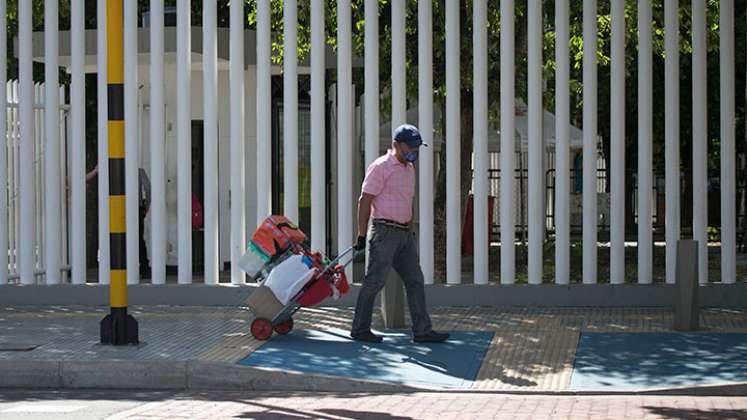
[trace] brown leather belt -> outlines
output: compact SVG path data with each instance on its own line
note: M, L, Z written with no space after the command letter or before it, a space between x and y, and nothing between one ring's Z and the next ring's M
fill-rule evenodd
M373 219L373 223L375 224L379 224L384 225L395 228L405 230L409 230L409 224L404 224L394 221L386 219Z

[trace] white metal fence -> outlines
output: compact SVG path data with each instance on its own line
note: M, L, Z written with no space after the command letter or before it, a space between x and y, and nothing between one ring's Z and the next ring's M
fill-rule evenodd
M20 198L20 175L22 167L29 165L33 168L34 182L34 205L31 218L33 235L31 239L34 259L33 265L36 279L40 282L46 282L45 263L45 249L44 244L47 238L48 225L45 218L46 200L45 191L49 188L57 188L61 191L66 191L68 187L66 183L68 168L67 134L69 106L64 104L65 90L61 85L58 92L60 98L58 131L61 144L57 158L61 164L58 172L48 177L45 165L48 153L45 142L45 84L36 82L33 87L33 122L34 126L33 147L33 157L31 161L24 160L21 155L19 83L16 79L6 83L6 166L5 177L7 188L7 220L8 266L8 280L17 280L21 278L19 261L20 253L19 245L27 241L20 236L21 207ZM67 238L70 215L67 200L63 200L54 215L60 222L59 226L62 238ZM62 241L60 250L61 268L69 272L68 241ZM51 187L46 186L49 181L59 184Z
M271 64L271 17L269 0L257 0L256 38L246 38L244 2L230 2L229 60L219 60L215 1L204 1L201 62L193 62L188 0L178 0L175 55L176 113L178 283L192 284L192 257L190 165L191 155L190 119L200 112L204 121L205 178L204 283L219 284L219 171L230 172L230 261L236 261L244 250L247 231L271 212L272 201L271 76L280 71ZM84 115L82 98L85 50L83 0L72 0L70 72L74 86L70 107L56 103L65 93L32 83L32 2L19 2L19 82L8 82L6 156L0 156L7 197L7 229L0 229L0 244L8 249L8 264L0 266L0 284L18 277L23 284L45 282L35 271L58 272L68 265L67 244L71 244L72 283L85 282L85 219L68 219L85 211L82 176ZM572 282L570 271L571 226L576 218L571 202L569 70L569 0L555 1L556 57L555 161L544 162L542 145L542 1L528 1L528 88L529 148L526 161L518 162L514 150L515 115L514 0L501 0L501 85L500 170L507 174L526 167L526 205L521 204L528 229L528 283L542 284L547 202L552 208L555 248L555 284ZM283 61L283 212L292 218L299 213L297 80L301 71L311 72L311 148L310 152L311 242L318 249L326 243L328 213L334 211L337 250L349 246L354 238L355 182L360 168L353 168L353 110L355 106L352 68L350 0L337 1L336 100L336 153L326 162L325 91L325 52L324 0L311 0L311 64L303 71L292 53ZM163 0L151 0L149 52L138 51L137 1L124 1L125 107L128 178L134 177L141 154L149 154L154 202L149 216L153 284L166 283L167 219L166 198L171 192L164 166L170 120L164 113L164 85L172 82L164 47ZM699 241L699 281L736 282L735 204L734 1L720 2L721 228L721 279L708 279L706 201L706 45L705 0L692 1L693 65L693 237ZM500 178L500 188L491 182L488 150L486 0L474 0L474 169L474 284L490 282L487 199L497 193L500 252L500 284L516 281L516 185L513 177ZM426 142L433 143L433 26L446 24L446 170L459 174L460 118L460 54L459 1L446 1L446 22L434 22L431 1L418 1L417 14L419 126ZM637 282L652 282L652 189L652 79L651 0L638 1L639 28L638 139L637 210ZM612 52L612 125L610 178L609 207L611 284L625 282L625 185L624 124L616 117L624 113L624 2L611 2ZM679 99L679 62L678 0L665 0L666 87L666 282L675 282L675 243L680 238ZM99 155L100 283L108 283L108 193L106 115L105 7L119 2L98 0L97 42ZM379 67L378 0L365 0L365 121L363 153L367 165L379 154ZM596 42L583 43L583 174L597 172L597 101ZM583 283L596 283L598 259L599 182L596 176L585 176L582 189ZM392 1L392 127L405 121L405 0ZM460 182L451 175L446 182L447 283L460 283L462 278ZM433 206L419 205L420 261L428 284L434 281ZM150 64L147 69L149 148L138 149L138 56ZM419 203L434 202L434 150L423 149L419 164ZM283 12L285 52L296 50L297 2L287 2ZM583 38L597 38L597 0L583 1ZM137 283L137 262L136 229L128 229L128 282ZM335 166L333 209L325 207L327 165ZM55 19L45 19L45 39L55 46L60 35ZM230 126L220 129L218 110L224 101L229 102ZM59 66L57 47L45 49L45 62L50 70ZM219 131L230 132L229 153L223 154L218 148ZM192 100L194 75L201 75L202 101ZM219 97L219 71L227 72L228 97ZM548 167L556 172L550 198L543 187ZM231 264L231 283L243 283L243 274ZM57 13L57 0L45 0L45 14ZM256 49L256 62L247 65L246 49ZM8 40L0 36L0 56L5 57ZM136 199L128 197L128 214L135 214ZM56 81L55 71L47 71L47 82ZM0 15L5 16L6 0L0 0ZM60 276L47 276L46 283L57 283ZM254 124L245 122L246 112L251 112ZM245 39L256 39L256 45L245 45ZM68 123L74 133L67 143ZM66 189L71 189L69 212ZM5 61L0 78L5 79Z

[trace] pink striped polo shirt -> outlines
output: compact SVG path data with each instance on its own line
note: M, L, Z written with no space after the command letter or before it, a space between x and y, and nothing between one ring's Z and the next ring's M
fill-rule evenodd
M362 192L375 196L372 205L372 212L371 217L375 219L386 219L405 224L409 223L412 219L412 210L416 179L414 165L408 162L403 163L398 160L392 149L388 153L378 158L368 167L362 187Z

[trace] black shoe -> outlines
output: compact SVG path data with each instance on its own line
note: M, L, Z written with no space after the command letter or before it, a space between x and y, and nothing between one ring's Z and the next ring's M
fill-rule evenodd
M443 342L448 340L450 336L448 333L438 333L432 330L424 334L414 336L413 341L417 343L428 343L428 342L432 343Z
M351 333L350 335L353 340L374 343L379 343L383 341L383 338L378 336L374 334L370 331L367 331L362 333Z

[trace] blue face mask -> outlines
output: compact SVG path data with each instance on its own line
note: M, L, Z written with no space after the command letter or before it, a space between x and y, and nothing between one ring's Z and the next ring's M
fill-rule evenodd
M418 152L416 151L411 151L409 152L403 152L403 155L406 161L407 160L409 162L413 162L417 161L418 157Z

